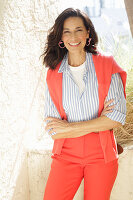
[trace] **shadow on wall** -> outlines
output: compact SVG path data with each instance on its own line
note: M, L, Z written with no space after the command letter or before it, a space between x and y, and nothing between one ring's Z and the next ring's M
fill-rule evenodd
M16 183L15 189L14 192L12 199L13 200L30 200L30 195L29 180L28 169L27 160L28 162L27 158L27 154L26 154L20 170L19 173Z

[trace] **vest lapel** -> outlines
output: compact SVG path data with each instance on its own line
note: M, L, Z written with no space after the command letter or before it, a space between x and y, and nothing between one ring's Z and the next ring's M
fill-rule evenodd
M100 116L102 111L104 107L104 102L106 97L108 93L109 88L111 80L112 70L110 64L110 63L107 59L100 55L94 56L96 55L92 55L93 60L97 77L98 83L99 104L98 118ZM113 138L115 142L112 143L111 132L113 135L113 131L111 130L108 130L104 131L100 131L99 134L101 145L103 152L105 160L105 164L106 163L114 159L116 159L116 154L118 157L117 153L116 144L115 138ZM113 145L114 143L114 147Z
M67 121L67 117L63 107L62 96L62 87L63 73L58 73L59 68L61 64L61 61L57 66L55 70L53 70L49 69L47 73L47 77L46 79L48 86L51 98L52 98L52 100L56 107L61 117L61 119L66 119ZM52 153L59 154L61 153L61 150L65 140L64 138L62 139L57 139L54 141L54 145L53 148Z

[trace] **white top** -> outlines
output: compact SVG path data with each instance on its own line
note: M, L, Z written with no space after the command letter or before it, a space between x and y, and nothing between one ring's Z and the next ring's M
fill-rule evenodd
M82 65L75 67L68 65L69 67L74 80L79 89L80 94L81 94L85 87L85 83L83 79L83 77L85 70L85 61Z

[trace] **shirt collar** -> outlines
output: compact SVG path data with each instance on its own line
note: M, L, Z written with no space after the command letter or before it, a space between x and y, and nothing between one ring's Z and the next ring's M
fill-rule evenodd
M68 53L66 53L61 63L60 68L59 67L58 73L67 72L68 68L69 70L68 65Z
M58 73L67 72L70 70L68 66L68 52L67 52L64 57L61 63L60 67L58 71ZM86 60L85 64L86 72L90 70L89 69L91 65L93 62L92 57L92 53L86 52Z

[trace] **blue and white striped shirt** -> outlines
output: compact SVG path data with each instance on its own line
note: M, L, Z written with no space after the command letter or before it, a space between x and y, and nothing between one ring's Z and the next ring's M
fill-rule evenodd
M92 54L90 53L86 53L85 72L83 78L83 79L85 83L85 88L81 94L80 95L79 89L72 76L70 68L68 66L68 54L66 54L62 61L61 65L58 71L58 73L62 73L63 71L63 107L67 116L68 122L72 122L85 121L93 119L98 117L99 100L98 93L98 83L95 70L94 64L92 58ZM114 98L114 102L110 105L116 104L115 109L114 107L113 112L106 114L106 116L110 118L112 120L117 121L123 124L124 126L126 115L126 101L124 96L123 87L122 81L119 73L117 73L112 75L110 87L108 92L107 101ZM45 89L45 118L49 116L54 117L61 119L61 117L56 108L50 96L50 95L47 84L46 82Z

